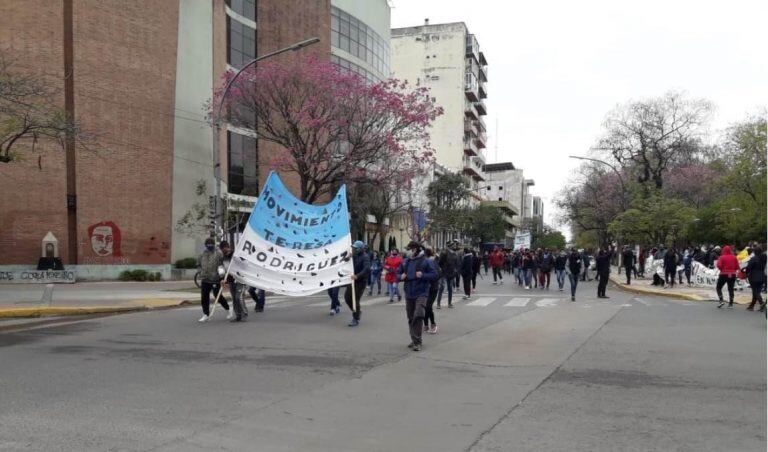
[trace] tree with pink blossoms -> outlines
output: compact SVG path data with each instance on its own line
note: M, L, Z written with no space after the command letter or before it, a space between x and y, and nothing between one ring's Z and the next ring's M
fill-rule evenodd
M343 184L370 184L381 187L393 182L406 185L432 161L434 153L430 145L429 127L442 110L433 103L426 88L411 88L407 83L392 79L374 83L368 82L358 75L312 57L285 62L267 61L245 71L234 81L226 98L221 100L221 88L214 100L214 107L221 103L229 124L257 131L259 139L279 143L285 151L269 157L269 166L276 170L295 173L298 177L301 199L311 203L323 199ZM234 75L226 73L222 86Z

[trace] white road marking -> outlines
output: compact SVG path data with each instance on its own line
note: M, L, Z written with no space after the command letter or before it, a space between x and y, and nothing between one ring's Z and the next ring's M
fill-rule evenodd
M504 305L506 307L523 307L527 305L530 301L530 298L512 298L509 302Z
M379 297L381 298L376 298L365 300L364 298L364 300L360 302L361 306L370 306L376 304L382 303L388 301L388 298L384 297Z
M552 307L560 301L559 299L551 298L544 298L537 301L536 304L537 307Z
M468 303L467 306L479 306L484 307L490 304L496 300L496 298L488 297L480 297L482 298L477 298L477 299Z

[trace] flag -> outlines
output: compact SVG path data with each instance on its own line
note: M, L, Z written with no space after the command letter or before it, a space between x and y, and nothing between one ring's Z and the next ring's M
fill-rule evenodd
M346 186L342 186L332 201L324 205L306 204L294 196L284 185L276 173L271 172L264 187L252 211L245 229L236 246L229 272L238 282L279 294L291 296L307 296L333 287L350 284L353 271Z

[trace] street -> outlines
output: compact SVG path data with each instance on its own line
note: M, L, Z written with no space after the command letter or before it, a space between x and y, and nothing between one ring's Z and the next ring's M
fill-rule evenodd
M327 298L269 298L265 313L251 313L247 323L228 324L220 307L208 324L198 324L199 307L120 315L0 333L0 407L0 450L85 450L432 451L572 451L601 450L764 451L766 447L766 322L763 314L714 308L716 304L637 296L608 287L609 300L595 299L596 283L581 283L575 304L559 291L522 290L515 284L491 285L487 275L469 303L459 300L455 308L436 310L439 335L425 335L423 351L411 353L403 303L389 304L384 296L363 297L362 323L355 329L346 326L350 313L330 318Z

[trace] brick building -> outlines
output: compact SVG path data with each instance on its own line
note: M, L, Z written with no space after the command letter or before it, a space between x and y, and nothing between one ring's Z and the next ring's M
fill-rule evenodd
M236 67L261 54L316 36L321 42L300 51L331 58L331 0L89 0L32 0L5 2L0 7L0 49L13 60L17 69L47 74L61 95L53 101L68 109L87 129L98 133L99 150L70 152L50 143L38 146L34 154L26 143L23 160L0 165L0 247L0 269L26 269L34 265L40 256L42 238L51 230L59 242L58 252L67 268L77 268L78 279L112 278L128 267L162 272L168 279L173 260L196 255L203 239L176 231L175 224L198 200L194 185L203 179L209 195L213 193L213 136L202 109L227 67ZM269 170L258 157L280 151L274 144L258 143L247 130L224 130L219 143L223 191L243 196L255 195ZM276 58L293 58L289 52Z

